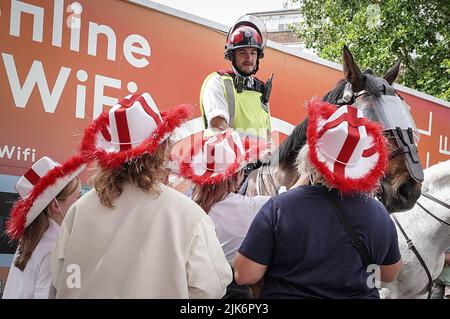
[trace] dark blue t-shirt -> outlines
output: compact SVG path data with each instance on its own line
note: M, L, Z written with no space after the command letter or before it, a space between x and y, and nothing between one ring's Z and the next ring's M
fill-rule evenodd
M349 236L319 186L302 186L272 198L263 206L255 218L239 250L241 254L260 264L268 265L260 298L380 298L377 289L368 287L367 280L369 273L365 271L360 255L352 245ZM342 197L336 191L332 191L348 220L363 240L373 263L380 265L390 265L399 261L400 257L395 226L383 205L374 199L360 194Z

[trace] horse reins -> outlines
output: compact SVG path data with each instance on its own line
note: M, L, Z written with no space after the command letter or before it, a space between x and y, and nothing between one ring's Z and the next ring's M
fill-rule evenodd
M270 166L266 166L268 167L268 171L271 185L274 187L276 194L277 196L279 193L279 191L277 187L274 179L272 175L270 170Z
M428 193L422 193L422 197L423 196L443 206L448 209L450 209L450 204L448 204L440 200ZM444 223L448 225L449 225L448 223L441 221ZM430 214L433 216L435 215ZM436 216L435 218L437 218Z
M410 153L410 152L409 148L405 147L402 147L399 145L396 150L390 152L389 155L389 160L391 160L401 155ZM403 145L405 145L407 144L403 136L403 134L398 133L400 130L401 129L397 127L395 130L397 131L397 134L401 141L402 141ZM389 131L388 130L389 138L395 138L394 129ZM412 131L409 127L408 131L409 132L407 133L412 135Z
M395 222L405 238L409 249L412 250L425 270L429 281L428 284L428 294L427 299L431 299L432 287L434 281L428 268L425 262L419 253L411 239L410 239L394 214L392 217ZM428 193L422 193L423 196L448 209L450 209L450 205L436 198ZM425 211L425 212L438 221L450 227L450 224L439 218L433 214L417 201L417 205Z

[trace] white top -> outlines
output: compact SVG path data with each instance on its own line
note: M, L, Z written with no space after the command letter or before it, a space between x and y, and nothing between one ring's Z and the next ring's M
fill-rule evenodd
M203 90L202 102L205 114L209 128L211 125L211 120L216 117L219 116L225 119L228 125L229 123L229 116L228 103L223 90L222 82L220 74L217 73L208 79ZM253 76L248 76L249 80L253 82ZM233 70L236 75L238 75L237 71L236 71L233 66Z
M159 196L147 194L128 183L123 186L123 192L115 202L113 208L108 208L102 205L94 189L85 194L68 210L61 227L51 259L52 282L56 290L56 298L219 298L225 294L227 285L232 281L232 273L215 233L213 221L197 204L177 191L161 184Z
M31 255L23 272L14 266L14 261L18 255L18 248L16 251L9 273L2 299L48 299L49 295L51 279L50 268L50 256L53 245L59 231L60 227L51 217L49 220L49 227L45 232Z
M230 193L224 200L213 205L208 214L213 221L216 229L217 236L227 259L231 266L235 255L242 243L254 218L261 208L270 198L270 196L253 196L255 197L244 196L240 194Z

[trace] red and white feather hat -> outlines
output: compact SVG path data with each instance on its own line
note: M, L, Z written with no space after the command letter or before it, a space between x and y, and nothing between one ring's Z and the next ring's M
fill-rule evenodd
M80 152L86 161L97 160L102 167L110 169L116 168L120 166L125 162L138 157L146 153L151 154L155 153L161 143L179 126L189 117L191 107L187 105L181 105L175 108L165 112L160 112L149 93L129 95L119 101L120 102L108 111L103 112L97 119L92 122L86 130L80 146Z
M386 141L382 134L382 127L377 123L365 118L360 110L350 105L342 106L338 108L325 102L311 101L308 106L309 120L307 134L310 160L315 167L324 177L331 187L338 188L342 193L361 192L369 192L376 189L386 170L388 158L387 154Z
M15 187L21 198L16 202L11 211L10 218L7 223L7 232L10 238L16 240L20 239L26 227L28 227L57 195L78 175L79 175L86 166L84 161L80 156L76 156L61 165L48 157L44 157L35 162L17 182Z
M231 177L247 164L264 158L269 151L267 142L262 138L247 136L241 137L238 132L231 130L226 130L205 138L194 144L189 152L181 158L179 174L185 178L192 180L194 183L202 185L219 183Z

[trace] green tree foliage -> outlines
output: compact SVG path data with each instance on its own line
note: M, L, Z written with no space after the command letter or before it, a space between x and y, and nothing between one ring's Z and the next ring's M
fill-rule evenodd
M296 35L303 40L308 48L313 48L319 56L336 62L341 62L343 45L347 44L356 60L362 69L369 67L379 75L383 75L396 60L400 59L402 63L402 71L400 77L396 82L446 100L450 102L450 0L381 0L377 1L353 0L299 0L301 4L300 12L304 20L297 26L292 28Z

